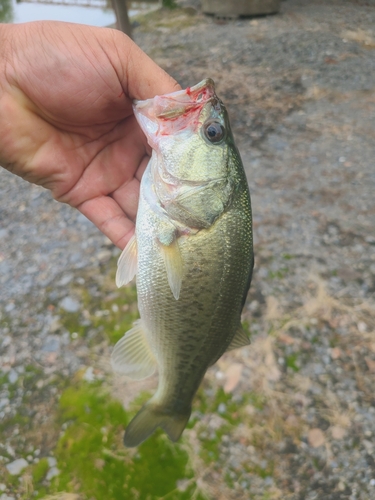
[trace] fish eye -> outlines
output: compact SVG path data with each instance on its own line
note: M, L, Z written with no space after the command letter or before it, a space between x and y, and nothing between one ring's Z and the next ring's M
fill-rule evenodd
M220 143L223 139L225 135L225 129L220 122L212 121L207 123L204 126L204 134L205 136L211 143L216 144Z

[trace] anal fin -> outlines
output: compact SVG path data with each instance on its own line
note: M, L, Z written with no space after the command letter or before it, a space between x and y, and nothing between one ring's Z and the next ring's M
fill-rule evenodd
M116 275L116 286L120 287L128 283L133 279L137 272L137 244L136 235L134 234L122 252L118 260L118 265Z
M225 352L226 352L242 347L246 346L250 344L250 340L247 335L242 326L241 323L240 323L232 340ZM218 360L224 353L222 352L214 358L212 360L210 364L210 366L211 366L217 362Z
M111 364L114 371L118 373L126 375L135 380L140 380L151 376L155 371L157 364L156 360L149 346L143 329L141 320L134 322L133 328L128 331L117 343L114 348L111 357Z

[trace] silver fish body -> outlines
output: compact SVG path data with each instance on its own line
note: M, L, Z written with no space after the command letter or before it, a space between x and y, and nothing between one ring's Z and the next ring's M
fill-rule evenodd
M173 441L179 438L189 419L193 398L206 371L226 351L249 343L241 327L240 316L250 284L253 262L251 208L248 187L240 156L233 140L226 111L220 100L216 96L212 80L206 80L189 89L135 104L135 114L153 149L152 157L142 178L135 236L120 258L117 279L118 286L128 282L136 271L138 303L141 320L116 344L112 357L113 368L134 378L142 378L151 375L158 366L159 384L156 393L134 418L127 428L124 441L126 446L136 446L150 435L158 426L162 427Z

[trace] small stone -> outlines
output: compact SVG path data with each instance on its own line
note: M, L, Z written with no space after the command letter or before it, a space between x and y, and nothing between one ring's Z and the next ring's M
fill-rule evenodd
M9 383L12 384L16 383L18 379L18 375L16 371L13 369L12 368L9 372L8 377Z
M226 381L224 387L224 391L225 393L229 393L233 391L237 386L241 378L242 371L243 367L243 365L238 363L232 363L228 368L225 373L226 377Z
M70 313L78 312L80 309L80 304L77 300L73 298L68 296L61 300L59 306L67 312L72 312Z
M340 358L342 356L342 352L340 348L338 347L334 347L333 349L332 347L330 354L332 359L335 359L333 360Z
M23 458L14 461L6 465L6 467L8 471L11 475L19 475L22 471L22 470L28 466L28 462Z
M48 472L45 479L50 480L55 477L59 475L60 474L60 470L56 467L52 467Z
M5 306L5 310L6 312L10 312L14 310L15 308L15 304L12 302L11 302Z
M5 491L6 489L6 485L4 483L0 483L0 491Z
M365 322L361 321L360 321L357 326L360 333L365 333L367 330L367 324Z
M254 300L250 303L249 308L251 312L256 312L259 308L259 302L256 300Z
M10 402L9 398L3 398L1 399L0 400L0 408L3 408L7 406Z
M0 500L15 500L15 497L8 496L8 495L4 493L4 495L3 493L0 497Z
M54 353L58 351L60 347L60 340L58 336L48 335L44 344L41 349L44 352L50 353Z
M224 403L220 403L218 407L218 413L222 414L226 412L226 405Z
M73 274L66 274L59 280L58 285L63 286L65 286L71 282L74 276Z
M93 367L88 367L85 372L83 376L83 378L85 381L92 382L94 381L96 377L95 376Z
M15 455L15 451L11 445L10 447L9 443L6 447L6 450L8 454L14 457Z
M182 492L185 492L189 486L190 484L190 480L188 479L181 479L177 481L177 489Z
M362 443L366 450L369 455L372 455L373 453L373 445L371 441L364 439L363 439Z
M48 463L51 468L56 466L57 465L57 461L55 457L48 457L47 459Z
M4 347L8 347L10 345L12 340L11 336L7 335L3 338L1 346Z
M341 479L340 482L339 481L337 488L338 486L339 491L344 491L345 489L345 484Z
M109 261L112 257L112 252L109 250L102 250L102 251L98 253L97 257L99 261L99 262L103 263Z
M339 426L332 426L330 430L331 432L332 438L338 440L342 439L346 434L346 430L343 428Z
M369 486L375 486L375 479L373 479L375 478L371 479L369 484L371 485Z
M308 435L308 441L310 445L311 446L315 448L322 446L325 442L325 438L324 434L322 430L318 428L313 428L315 429L310 429Z
M53 333L57 332L61 326L60 319L60 318L56 316L51 319L51 322L49 328L50 332Z

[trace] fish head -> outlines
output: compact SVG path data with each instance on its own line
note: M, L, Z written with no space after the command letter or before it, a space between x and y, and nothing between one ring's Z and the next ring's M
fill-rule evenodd
M234 144L225 107L215 93L215 83L210 79L206 79L196 85L183 90L144 101L135 102L134 111L137 119L148 140L150 145L158 157L159 168L163 170L163 177L166 181L189 182L202 182L225 177L228 173L228 159L230 151Z

